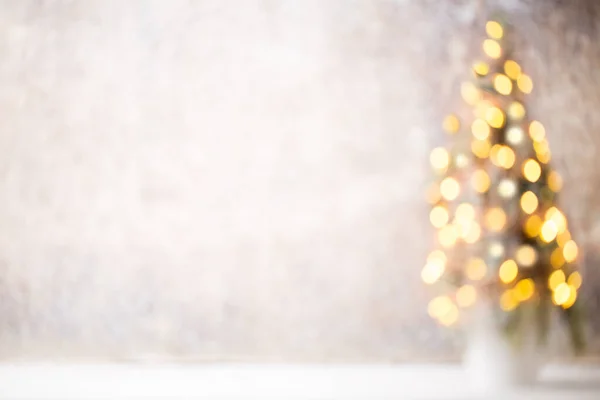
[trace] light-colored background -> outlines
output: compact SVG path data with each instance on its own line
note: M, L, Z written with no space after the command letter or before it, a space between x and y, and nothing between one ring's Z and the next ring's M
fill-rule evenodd
M429 293L419 284L419 271L431 242L423 191L428 180L427 154L442 139L438 124L445 113L459 106L458 87L481 39L482 25L475 1L323 1L111 0L65 1L2 0L0 18L0 354L5 357L135 357L151 355L205 359L302 360L394 360L455 357L458 336L438 329L424 313ZM546 124L557 168L568 177L563 198L573 230L584 248L588 304L592 314L599 315L600 273L594 242L600 237L600 212L593 189L600 181L599 145L600 108L600 11L593 1L512 1L502 1L519 34L519 57L537 85L529 106L530 113ZM591 325L600 331L600 319L596 316Z

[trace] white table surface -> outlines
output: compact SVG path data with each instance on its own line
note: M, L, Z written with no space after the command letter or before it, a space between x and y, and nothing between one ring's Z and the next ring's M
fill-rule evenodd
M541 382L537 387L514 392L483 395L471 392L467 378L459 365L422 365L412 364L390 365L315 365L237 364L58 364L28 363L0 363L0 399L231 399L370 399L559 399L578 400L591 399L600 400L600 366L549 366L543 372Z

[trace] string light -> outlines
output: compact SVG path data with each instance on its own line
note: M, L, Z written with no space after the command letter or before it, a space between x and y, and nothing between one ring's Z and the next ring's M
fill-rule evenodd
M498 271L499 277L502 282L506 284L513 282L516 278L518 274L518 267L515 261L510 258L502 263Z
M472 244L476 242L479 238L481 233L481 229L479 225L475 222L471 222L469 225L468 229L465 236L464 237L464 241L467 243Z
M463 98L467 104L472 105L476 104L480 100L481 94L480 96L480 91L476 88L474 84L470 82L466 82L461 85L461 94Z
M577 298L577 290L573 287L569 285L570 292L569 294L569 298L562 304L562 308L567 309L573 306Z
M506 198L511 198L515 195L517 190L517 186L514 180L513 180L506 178L501 180L498 186L498 192L501 197Z
M514 101L509 105L508 112L509 117L513 120L518 121L522 120L525 116L526 112L524 106L519 102Z
M485 115L485 119L490 126L494 128L498 128L498 129L503 127L505 122L505 118L504 113L497 107L493 106L486 109Z
M496 39L501 39L503 36L503 29L501 24L496 21L488 21L486 24L486 33L487 33L489 37Z
M506 75L502 74L496 74L494 78L493 84L494 88L499 94L506 95L510 95L511 92L513 87L512 82Z
M490 257L495 258L499 258L503 256L505 251L504 247L501 242L495 241L490 244L488 251Z
M562 305L567 302L569 298L571 295L571 289L568 284L567 284L563 282L558 285L554 290L553 295L553 302L557 305Z
M488 64L484 62L478 62L473 65L473 70L476 75L481 77L486 76L489 72L489 64Z
M529 181L533 183L537 182L541 175L541 168L538 162L532 159L527 159L523 164L523 169L522 167L524 177Z
M488 139L488 138L490 134L490 128L489 126L484 120L480 119L475 119L471 126L471 130L474 137L477 139L482 141Z
M481 169L476 169L473 173L471 177L471 183L475 191L479 193L485 193L489 189L490 185L490 180L489 176L485 170Z
M515 297L513 291L509 289L502 293L500 297L500 306L502 310L508 312L513 310L516 309L519 303L517 299Z
M457 307L453 304L452 303L450 310L445 314L440 317L439 317L438 321L443 325L448 327L456 323L458 319L458 315L459 316Z
M523 302L529 300L533 295L535 291L535 286L534 281L530 278L529 278L518 281L513 290L515 296L518 301Z
M577 271L576 271L571 274L570 275L567 282L570 286L576 289L580 288L582 284L582 279L581 274Z
M516 250L515 257L518 264L523 267L531 267L537 260L538 256L536 250L532 246L528 245L522 245Z
M524 138L524 134L522 129L520 127L516 126L512 126L507 130L506 134L506 138L507 142L514 145L518 145L522 143Z
M553 192L558 193L562 189L563 183L562 177L560 175L557 171L551 171L548 175L547 182L548 186Z
M490 148L491 146L489 141L485 140L473 140L471 144L471 149L474 155L479 158L484 159L488 157L490 153Z
M565 231L567 227L567 222L566 218L562 212L555 207L551 207L546 211L545 218L548 220L552 220L556 226L559 233L561 233Z
M473 258L467 263L466 270L466 274L467 278L473 281L478 281L484 278L487 273L487 268L486 264L484 260L480 258Z
M517 85L519 89L520 90L525 94L529 94L532 92L533 88L533 83L531 79L528 75L524 74L521 74L517 79Z
M499 59L502 53L502 49L500 45L497 41L490 39L486 39L483 43L483 50L487 56L493 59Z
M571 262L575 261L578 255L578 248L576 244L573 240L568 240L570 241L566 242L563 248L563 255L566 262Z
M558 230L555 223L551 220L546 220L543 224L541 228L540 237L544 242L548 243L555 239L558 233Z
M459 307L465 308L472 306L475 302L477 297L477 293L475 288L471 285L466 284L459 288L456 293L456 301Z
M506 223L506 215L503 209L499 207L495 207L488 210L485 214L485 224L488 229L492 231L497 232L501 231L504 227Z
M551 266L555 269L561 268L565 263L565 260L563 254L562 248L558 248L554 249L551 254L550 260Z
M443 122L443 129L447 132L453 134L457 132L460 128L460 123L458 119L455 115L451 114L451 115L446 116Z
M456 242L457 238L457 233L455 227L447 225L443 227L438 231L438 240L441 246L445 248L449 248L453 246Z
M542 225L542 221L540 217L537 215L532 215L527 219L525 223L524 230L526 235L531 238L536 237L538 236L541 230Z
M437 228L441 228L447 224L449 220L449 216L448 212L446 208L442 206L435 206L430 212L430 221L433 226Z
M556 240L557 240L557 242L558 246L563 247L567 242L571 240L571 236L569 231L568 230L564 230L566 231L559 233Z
M536 141L537 142L543 141L545 138L545 129L543 125L538 121L532 121L529 126L529 134L532 140Z
M551 273L548 279L548 287L553 291L561 284L565 282L565 273L561 270L560 269Z
M433 168L441 172L445 172L448 167L450 158L447 150L441 147L436 147L438 148L433 149L430 155L430 162Z
M521 196L520 203L522 210L527 214L532 214L537 208L539 204L538 198L537 197L533 192L529 191L527 191Z
M429 302L428 309L428 314L432 317L437 319L450 312L454 305L452 301L449 297L445 296L438 296L433 299Z
M449 201L451 201L457 198L460 192L460 187L459 183L455 179L451 177L447 177L441 182L440 186L440 190L442 197Z
M521 75L521 69L520 65L516 62L512 60L507 60L504 64L504 70L506 75L510 78L514 80L517 80Z
M455 163L456 167L461 168L461 169L466 167L469 165L469 161L468 157L464 154L462 153L460 153L456 155L455 159Z
M497 144L493 146L490 152L490 158L493 164L497 166L502 168L509 169L514 165L515 161L515 153L510 147Z
M439 186L436 184L431 184L428 188L426 192L426 199L429 204L435 204L440 201L441 197L440 191L439 190Z
M439 259L433 259L429 260L423 269L421 275L423 282L430 285L433 284L439 280L443 274L445 270L445 262Z

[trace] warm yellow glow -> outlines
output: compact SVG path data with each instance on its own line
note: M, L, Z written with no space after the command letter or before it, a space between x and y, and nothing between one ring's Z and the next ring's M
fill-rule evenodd
M512 120L519 121L523 119L526 113L524 106L519 102L515 102L510 103L508 110L508 114L509 116Z
M551 171L548 175L548 180L547 182L549 189L556 193L560 191L562 189L563 183L562 177L560 175L557 171Z
M535 291L535 285L533 280L529 278L518 281L514 288L513 292L517 300L521 302L526 301L532 297Z
M569 285L576 289L580 288L582 284L582 279L581 275L578 271L574 271L576 272L571 273L567 281Z
M471 244L475 243L479 238L481 233L481 229L479 225L475 222L471 222L468 227L468 229L463 237L465 242Z
M521 74L517 79L517 85L518 87L523 93L528 94L532 92L533 87L533 83L531 79L528 75L524 74Z
M458 289L456 293L456 301L459 307L464 307L462 308L468 307L474 304L476 299L477 295L476 289L471 285L464 285Z
M484 278L487 272L487 267L484 260L480 258L473 258L467 263L466 270L466 274L467 278L473 281L478 281Z
M565 231L567 227L567 222L566 218L562 212L555 207L551 207L546 211L545 218L548 220L552 220L555 224L559 234Z
M473 153L476 157L481 158L483 159L488 157L490 152L490 142L487 140L473 140L471 144L471 149Z
M542 226L542 222L541 218L537 215L533 215L529 217L525 223L524 230L527 236L531 238L538 236L540 232Z
M571 262L575 261L578 255L578 248L576 244L573 240L568 240L570 241L566 242L563 248L563 255L565 259L567 262Z
M546 139L541 139L543 140L533 142L533 146L536 153L536 155L540 162L547 164L550 161L551 157L551 153L549 147L549 145Z
M446 208L442 206L435 206L430 212L430 221L433 226L437 228L441 228L447 224L449 220L449 214Z
M537 197L533 192L529 191L527 191L521 196L520 203L522 209L525 213L530 214L534 212L537 208L539 204L538 198Z
M439 317L438 320L441 324L448 327L456 323L458 319L459 315L457 307L453 304L452 305L449 311L445 314Z
M499 39L503 37L503 28L501 24L496 21L488 21L486 24L486 32L488 36L495 39Z
M513 126L508 129L506 134L506 138L507 142L514 145L518 145L522 143L524 138L524 134L522 129L521 128L517 126Z
M529 134L532 140L539 142L540 141L544 140L546 135L544 126L538 121L532 121L529 126Z
M490 102L485 100L481 101L475 105L474 110L474 115L478 118L485 118L485 115L488 109L494 105Z
M453 246L456 242L457 238L457 233L456 228L450 225L443 226L438 232L438 240L441 246L445 248L449 248Z
M479 193L485 193L489 189L490 185L490 180L489 176L485 170L481 169L476 169L473 173L471 177L471 183L474 189Z
M550 262L553 268L556 269L561 268L565 263L564 257L563 255L562 248L557 248L552 251L550 259Z
M502 263L498 271L499 277L502 282L506 284L510 283L515 280L518 274L518 267L515 261L510 258Z
M487 63L483 62L478 62L473 65L473 71L474 71L476 75L483 76L487 75L489 71L489 66Z
M571 295L571 290L570 286L566 283L563 282L558 285L554 290L553 295L553 302L557 305L562 305L567 302L569 298Z
M511 80L506 75L502 74L496 74L494 78L493 85L496 91L500 94L505 95L509 95L512 91L512 89L513 85Z
M575 287L569 286L570 291L569 298L562 305L563 309L567 309L573 306L577 299L577 291Z
M427 258L427 262L440 262L444 264L444 266L447 261L447 258L444 252L440 250L434 250L429 254Z
M447 200L451 201L457 198L460 193L460 187L459 183L455 179L451 177L447 177L441 182L440 187L441 196Z
M474 84L470 82L466 82L461 85L461 94L466 103L470 105L474 105L480 100L481 96L480 91L476 88Z
M517 308L517 307L519 303L514 294L512 290L505 290L500 297L500 306L503 311L511 311Z
M510 169L514 165L515 161L515 153L510 147L497 144L493 146L490 152L490 159L496 166L501 167L506 169Z
M449 313L452 308L455 307L452 301L449 297L445 296L439 296L434 298L429 302L428 309L428 314L433 318L439 318L448 313Z
M468 166L469 164L469 159L465 154L461 153L460 153L456 155L455 159L455 163L456 167L460 168L464 168Z
M504 227L506 223L506 215L503 209L499 207L491 208L485 213L485 224L488 229L492 231L497 232L501 231Z
M514 80L516 80L520 77L521 73L521 69L520 65L516 62L512 60L507 60L504 64L504 70L506 75L510 78Z
M502 53L502 49L500 45L497 41L490 39L486 39L483 43L483 50L487 56L493 59L499 59Z
M439 259L434 259L428 262L422 270L421 275L422 279L425 284L433 284L439 280L443 274L445 270L445 262Z
M559 269L551 273L548 279L548 287L552 290L554 291L559 285L565 282L565 275L563 271Z
M460 128L460 123L457 117L456 116L451 114L451 115L446 116L443 122L443 128L446 132L451 133L457 133Z
M490 133L490 128L489 126L484 120L480 119L475 119L473 123L472 122L471 130L474 137L479 140L485 140L489 137Z
M436 184L431 184L428 188L426 194L426 199L428 203L433 204L437 203L440 199L441 195L439 191L439 186Z
M557 244L561 247L565 247L564 246L571 238L570 232L568 230L564 230L566 231L559 233L556 240L557 240Z
M530 267L537 261L538 255L536 251L532 246L526 245L521 245L517 250L515 254L515 258L519 266L524 267Z
M505 121L505 117L503 112L497 107L493 106L486 109L485 115L485 119L490 126L494 128L500 128L504 126Z
M475 211L474 206L468 203L461 203L457 208L455 212L455 215L457 219L467 220L471 220L475 218Z
M551 220L547 220L543 223L540 234L540 238L545 242L548 243L555 239L558 233L558 230L555 223Z
M515 181L507 178L501 180L498 186L498 192L501 197L506 198L511 198L516 194L517 188Z
M541 175L541 169L540 164L536 161L532 159L528 159L523 163L523 167L522 169L524 177L529 181L533 183L537 181Z
M492 242L489 247L488 252L491 257L495 258L499 258L504 255L504 246L499 242Z

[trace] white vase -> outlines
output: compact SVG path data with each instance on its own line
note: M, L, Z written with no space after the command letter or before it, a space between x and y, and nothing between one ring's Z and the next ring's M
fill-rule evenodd
M523 328L520 345L516 347L512 345L499 327L491 307L483 305L474 310L467 333L467 345L463 361L464 369L471 387L479 392L510 390L520 387L535 384L543 360L537 341L534 321L530 320L520 326Z

